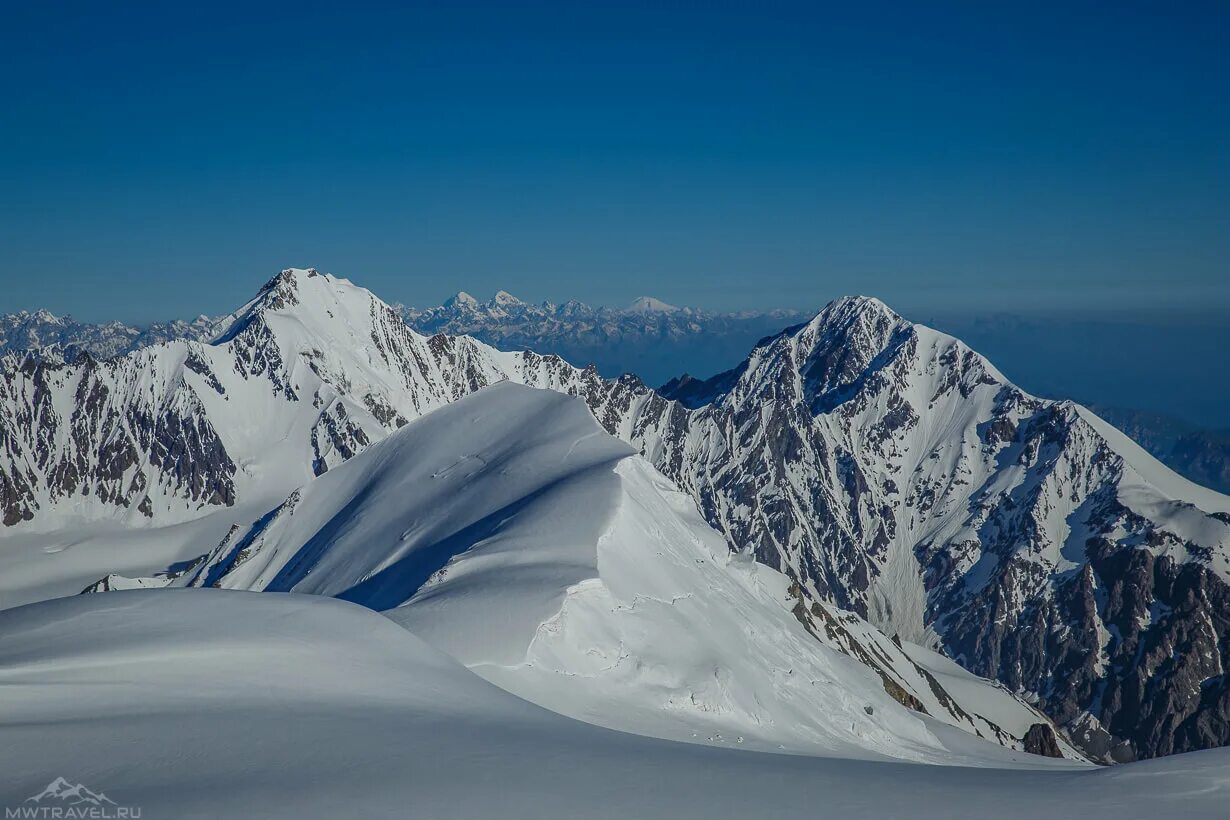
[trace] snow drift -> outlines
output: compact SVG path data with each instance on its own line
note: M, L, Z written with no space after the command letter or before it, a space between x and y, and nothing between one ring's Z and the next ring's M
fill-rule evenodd
M496 688L386 619L360 607L323 597L192 590L156 590L60 599L0 613L0 683L6 703L0 718L0 803L14 809L43 792L55 775L84 785L151 818L398 816L544 818L723 818L829 816L849 819L890 817L943 818L1108 816L1129 820L1170 816L1180 805L1186 817L1219 817L1229 796L1226 753L1220 750L1102 770L1031 771L945 767L739 752L661 741L597 728L542 710Z
M1020 751L1025 730L1046 718L989 683L979 709L965 709L895 644L850 613L801 614L787 578L731 550L682 493L627 446L603 432L581 401L557 393L501 382L433 412L306 485L173 578L105 578L92 591L164 585L310 593L339 597L381 611L507 690L554 710L611 728L693 742L808 753L1000 765L1043 762L973 741L952 727ZM1034 715L1014 733L1002 728L1003 714ZM815 617L833 618L833 628L817 627Z

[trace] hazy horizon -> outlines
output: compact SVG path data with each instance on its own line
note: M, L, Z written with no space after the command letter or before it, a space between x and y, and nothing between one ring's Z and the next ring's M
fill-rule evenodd
M905 317L956 336L990 359L1013 382L1036 394L1161 414L1207 430L1230 430L1230 382L1210 375L1225 372L1230 344L1230 325L1220 307L1086 308L1018 305L1014 308L976 309L948 303L937 309L882 300ZM605 376L633 372L655 387L684 372L704 378L737 365L761 334L749 332L718 344L655 346L645 349L568 351L578 364L596 363ZM193 318L201 312L214 317L233 311L254 295L265 278L257 277L247 292L223 303L224 295L215 296L220 308L177 315L164 314L138 319L109 315L82 316L55 310L53 305L34 306L81 321L99 323L115 319L135 324ZM775 306L811 314L826 303ZM468 288L448 290L450 296L462 289L484 302L495 293ZM372 291L388 303L405 303L394 295ZM558 304L575 297L562 294L545 298ZM541 302L504 287L524 302ZM699 307L686 299L673 303L681 307ZM356 285L367 286L362 277L353 277ZM611 307L622 307L633 300L629 298ZM412 305L420 308L435 307L436 303Z
M433 276L427 297L413 299L398 277L369 276L359 273L316 268L364 287L386 302L422 309L438 306L461 291L483 302L502 289L530 305L547 301L558 304L574 299L595 307L624 308L640 297L652 297L678 307L687 307L717 313L783 310L814 312L835 299L847 296L872 296L911 319L926 323L926 316L994 317L998 315L1045 316L1094 316L1101 320L1144 321L1164 323L1191 321L1221 323L1230 321L1230 303L1222 304L1217 297L1189 302L1168 300L1162 293L1143 292L1138 303L1037 303L1008 294L970 299L951 298L946 294L893 296L867 287L820 293L810 298L770 300L762 294L742 302L735 292L715 301L705 289L687 290L672 286L643 292L626 287L605 297L585 298L584 279L577 279L578 290L565 290L571 282L523 289L507 284L468 285L460 278L454 284ZM92 323L116 321L139 325L171 320L223 315L243 305L283 265L246 276L237 273L225 278L226 288L218 287L188 306L182 298L166 300L165 305L151 297L118 304L85 297L94 287L47 288L23 300L14 298L11 291L0 296L0 313L46 310L55 315ZM106 285L113 289L119 284L113 276ZM379 280L385 288L373 286L368 278ZM748 281L754 283L758 278L749 274Z

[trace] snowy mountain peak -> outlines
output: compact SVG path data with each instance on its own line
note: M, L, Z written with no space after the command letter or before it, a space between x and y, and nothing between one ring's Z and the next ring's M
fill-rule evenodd
M497 305L503 306L518 305L526 304L521 300L504 290L498 290L494 295L492 301Z
M9 315L12 320L23 322L35 322L60 325L70 321L70 316L60 317L45 309L40 309L33 312L24 309Z
M653 313L674 313L681 309L650 296L641 296L634 300L625 310L625 312L642 314Z
M898 313L877 297L864 295L851 295L836 298L825 307L839 312L869 312L900 318Z
M283 331L288 320L299 327L328 341L340 330L346 330L345 336L352 336L356 329L368 325L377 308L392 311L370 292L345 279L320 272L312 268L303 269L293 268L283 271L268 281L250 302L218 325L223 329L214 342L219 344L228 342L247 330L254 323L265 323L271 315L283 317L279 324Z
M807 323L807 328L822 336L855 335L868 340L872 337L885 338L899 328L913 325L879 299L865 296L849 296L839 298L829 303Z
M477 307L479 303L477 299L465 291L459 291L458 293L446 300L443 304L444 307L449 308L469 307L470 308Z
M59 317L53 314L49 311L45 309L40 309L30 315L34 320L50 324L62 325L66 323L68 317Z
M358 292L372 298L366 290L355 286L347 280L322 273L313 268L289 268L280 272L265 283L254 298L232 316L242 318L256 312L282 312L300 305L316 305L336 299L343 291ZM228 330L223 336L231 336L232 332ZM300 313L311 308L299 308Z
M266 282L259 291L256 300L268 303L275 307L281 307L280 300L293 304L296 300L296 296L300 277L301 269L285 269Z
M263 293L287 287L297 288L299 284L305 280L322 276L326 279L334 279L330 275L321 273L314 268L289 268L283 270L265 283L259 292Z

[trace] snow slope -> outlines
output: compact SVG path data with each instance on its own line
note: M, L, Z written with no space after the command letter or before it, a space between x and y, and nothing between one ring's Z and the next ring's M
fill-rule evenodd
M436 410L312 481L174 578L104 578L92 591L164 585L310 593L339 597L381 611L500 686L555 711L613 728L675 740L848 757L896 758L982 765L1045 765L1045 761L1020 753L1025 729L1046 719L1039 715L1015 734L999 730L999 710L1032 711L1000 689L976 713L944 695L898 647L856 616L819 610L804 614L787 578L728 549L724 539L702 520L690 500L622 442L604 433L581 400L504 381ZM1012 752L974 740L953 728L1000 743ZM835 629L815 625L816 618L832 619Z
M0 613L0 681L6 706L0 716L0 804L16 808L64 777L152 818L400 816L443 818L788 818L959 818L1114 817L1118 820L1221 816L1230 793L1225 749L1106 769L1060 771L975 769L739 752L650 739L601 729L542 710L498 689L396 625L361 607L321 597L200 590L117 592L51 601Z
M468 339L428 339L408 330L392 310L361 288L314 271L288 270L271 280L252 301L221 322L227 332L209 344L183 340L149 347L103 363L88 359L66 366L30 363L0 374L0 599L0 608L76 592L100 576L98 561L110 558L115 571L147 573L163 570L219 542L230 526L249 522L313 476L325 472L421 414L515 372L524 360L519 354L501 354Z

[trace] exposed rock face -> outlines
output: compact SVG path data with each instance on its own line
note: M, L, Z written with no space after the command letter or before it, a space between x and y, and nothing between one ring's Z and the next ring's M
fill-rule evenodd
M794 578L806 603L854 611L894 635L940 648L967 668L1028 696L1088 749L1118 760L1230 743L1230 696L1224 671L1230 647L1230 499L1186 484L1081 407L1027 396L960 341L905 321L875 299L840 299L811 320L760 343L741 367L704 382L682 380L663 396L631 376L612 381L553 356L500 352L468 337L418 335L391 308L348 282L309 271L289 271L273 279L212 344L176 341L101 363L86 358L66 367L7 361L0 389L0 521L23 528L57 511L166 524L232 503L256 487L285 495L413 418L503 378L582 396L605 429L630 442L695 499L703 515L737 547Z
M161 370L162 351L152 347L124 358L100 363L86 356L75 365L51 365L30 361L0 382L0 448L5 453L0 465L0 501L7 526L33 518L39 509L71 505L74 509L133 510L150 517L154 498L161 507L172 497L180 508L233 504L235 497L234 475L236 467L191 386Z
M1058 758L1063 756L1061 752L1054 732L1049 724L1039 723L1032 725L1023 738L1024 750L1032 754Z

